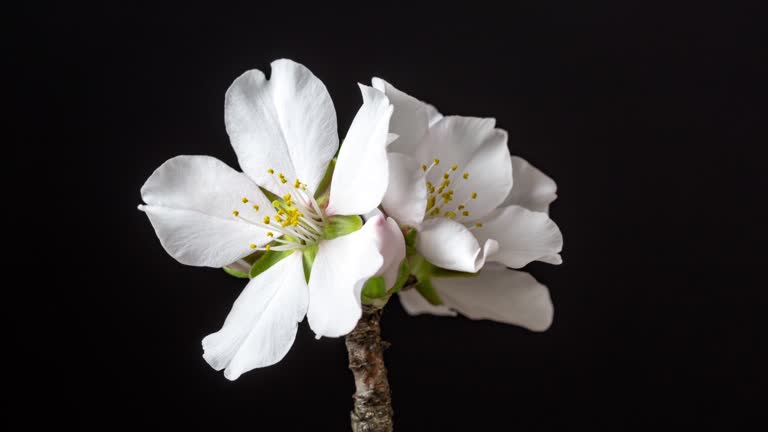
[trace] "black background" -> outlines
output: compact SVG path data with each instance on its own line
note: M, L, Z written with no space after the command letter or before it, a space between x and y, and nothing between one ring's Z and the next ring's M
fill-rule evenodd
M68 240L56 252L64 271L55 277L56 304L34 303L41 314L64 318L19 346L43 365L31 372L17 399L46 407L39 419L78 424L80 429L109 430L121 426L202 430L347 430L353 384L342 339L315 340L304 322L293 348L282 362L230 382L202 361L200 339L219 328L244 283L217 270L183 267L163 252L145 215L136 210L143 181L165 160L178 154L208 154L237 167L223 124L223 93L234 78L251 67L267 71L271 60L287 56L306 65L326 84L336 106L342 136L361 102L356 84L377 75L450 114L492 116L509 132L511 153L524 157L558 181L559 195L550 212L565 235L564 265L533 264L527 269L550 288L556 311L553 327L543 335L490 322L406 315L396 300L386 307L384 335L393 345L387 353L398 430L566 430L579 427L617 429L724 424L739 429L752 420L765 420L765 338L757 319L766 306L764 231L765 170L758 148L765 146L765 16L754 3L724 7L616 2L597 4L532 2L493 7L474 2L460 7L382 4L369 8L250 3L246 6L170 6L107 2L92 6L34 4L9 17L19 34L11 39L11 71L21 72L22 102L15 107L23 122L17 148L56 155L36 178L56 184L31 195L37 206L61 206L45 215L67 223L42 224ZM12 332L30 327L16 320Z

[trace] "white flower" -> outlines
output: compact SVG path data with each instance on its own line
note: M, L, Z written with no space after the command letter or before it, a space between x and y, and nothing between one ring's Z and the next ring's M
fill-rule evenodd
M385 213L398 221L417 230L414 247L432 265L445 269L479 274L472 278L435 276L422 284L437 294L444 304L439 306L430 305L415 289L401 292L401 301L409 313L453 314L457 311L473 319L489 319L521 325L534 330L544 330L551 324L552 306L547 288L525 273L508 270L504 267L520 268L535 260L556 264L561 264L562 234L547 214L548 206L556 197L555 182L519 157L511 158L507 146L507 132L495 128L495 119L449 116L444 117L433 107L402 92L380 79L374 77L373 86L387 94L395 107L389 129L400 137L389 146L390 184L382 203Z
M288 60L273 61L270 80L259 70L250 70L236 79L225 95L225 126L244 173L237 172L215 158L204 156L178 156L164 163L150 177L141 190L145 204L139 207L147 213L165 250L179 262L194 266L223 267L259 250L280 260L250 280L234 305L221 330L203 339L204 358L216 371L226 368L225 376L232 381L248 370L273 364L282 359L294 342L298 324L305 316L317 336L336 337L351 332L361 315L360 294L363 282L379 270L384 260L379 250L378 233L386 223L382 217L370 220L361 229L339 237L335 224L351 221L341 216L363 214L378 206L389 182L386 149L392 106L385 95L376 89L360 85L364 102L354 119L339 154L325 203L319 205L315 195L339 146L335 108L323 83L304 66ZM279 197L273 201L260 192L259 186Z

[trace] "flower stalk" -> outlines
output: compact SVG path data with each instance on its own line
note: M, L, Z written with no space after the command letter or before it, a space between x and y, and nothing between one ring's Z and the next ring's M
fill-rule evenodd
M356 389L353 399L354 407L351 413L351 424L353 432L391 432L393 428L393 411L391 403L391 395L383 353L389 344L381 340L381 332L380 321L383 309L364 304L362 316L353 331L346 336L346 343L349 359L349 367L354 376Z

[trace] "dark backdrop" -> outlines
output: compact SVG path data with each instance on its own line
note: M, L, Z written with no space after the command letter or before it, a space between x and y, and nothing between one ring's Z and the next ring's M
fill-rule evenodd
M18 136L23 147L54 151L55 191L46 191L67 201L58 213L74 217L57 231L75 234L57 256L68 266L55 288L63 302L44 306L77 323L73 330L52 331L56 349L46 350L37 338L22 347L28 353L43 348L42 367L20 397L46 409L61 424L77 421L81 429L110 430L118 426L186 430L346 430L353 386L342 339L315 340L304 322L294 346L282 362L230 382L202 361L200 339L219 328L244 283L217 270L181 266L163 252L145 215L136 210L141 184L165 160L178 154L208 154L237 167L223 124L223 93L234 78L249 68L267 70L271 60L287 56L306 65L328 86L344 133L361 101L356 84L380 76L447 113L494 117L509 132L511 153L524 157L558 181L559 195L550 212L566 236L562 266L532 265L527 269L550 288L556 311L553 327L543 335L490 322L406 315L396 299L387 306L383 324L398 430L540 430L653 428L720 423L737 426L762 416L765 394L765 334L759 330L758 317L766 305L761 201L765 200L765 171L758 153L766 120L764 14L751 4L726 7L616 2L593 5L536 2L507 4L508 10L477 4L416 9L416 2L367 9L250 2L247 7L134 5L129 2L106 2L96 6L29 6L13 19L21 32L12 42L12 69L23 71L22 91L31 91L16 110L33 123Z

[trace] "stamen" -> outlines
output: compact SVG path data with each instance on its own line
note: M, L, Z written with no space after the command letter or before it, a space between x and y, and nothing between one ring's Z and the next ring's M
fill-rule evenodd
M467 172L466 171L463 175L463 179L467 180L468 179L470 174Z
M255 211L259 211L259 206L257 205L253 205L252 207Z
M266 246L265 244L265 249L266 251L270 251L271 247L270 243L269 245L268 243Z
M241 199L242 203L248 203L249 200L245 197L244 197Z
M428 167L424 164L422 164L421 167L422 171L426 172L427 168Z
M239 215L239 211L235 210L232 211L233 216L238 217Z
M451 171L456 171L458 167L455 163L453 166L452 164Z
M274 170L272 168L268 168L270 169L267 169L267 172L271 175L275 174L274 173Z
M472 200L476 199L478 194L476 193L478 192L473 192L471 195L471 199L474 199Z
M256 249L257 247L257 245L255 244L251 244L248 246L252 249Z
M268 232L265 234L269 237L274 237L274 236L273 232Z
M462 214L463 216L468 217L470 214L470 212L468 211L463 211Z

